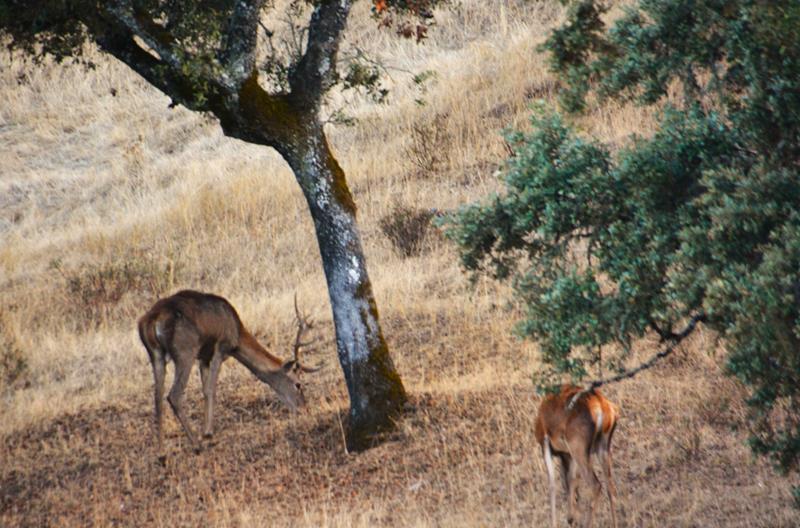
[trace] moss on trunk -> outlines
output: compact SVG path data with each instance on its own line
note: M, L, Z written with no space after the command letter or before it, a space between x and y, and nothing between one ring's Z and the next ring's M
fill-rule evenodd
M361 376L364 391L370 396L370 405L364 410L351 406L347 440L349 451L360 451L371 447L379 434L393 429L396 421L400 416L407 399L407 395L401 379L394 365L380 327L377 328L377 341L370 349L369 356L363 367L365 371ZM378 309L372 293L371 284L367 278L357 289L356 296L366 301L368 307L361 315L365 321L379 321Z

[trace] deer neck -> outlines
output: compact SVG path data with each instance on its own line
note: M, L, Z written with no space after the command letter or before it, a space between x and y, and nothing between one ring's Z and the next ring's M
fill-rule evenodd
M265 382L271 384L276 377L283 374L281 367L283 363L280 359L270 353L247 331L243 330L240 335L240 339L239 346L230 354L236 359L250 370L256 377Z

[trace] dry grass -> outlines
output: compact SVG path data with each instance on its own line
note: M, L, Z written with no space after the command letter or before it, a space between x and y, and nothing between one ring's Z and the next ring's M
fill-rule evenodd
M3 55L0 79L0 339L26 366L13 383L0 382L0 522L3 526L168 525L263 526L446 526L543 525L547 518L543 472L531 431L537 400L529 376L537 368L536 347L509 337L519 313L507 305L508 289L485 281L469 288L457 266L455 254L439 237L430 237L421 255L403 259L378 226L397 206L445 210L497 188L493 174L506 155L500 132L506 126L526 126L528 104L535 99L552 100L557 88L535 48L560 15L560 7L547 2L465 0L441 15L428 43L420 47L378 31L360 3L345 45L367 48L391 65L392 105L376 107L358 98L333 97L331 105L359 118L355 127L328 129L358 203L365 248L387 338L412 398L412 408L386 443L357 457L343 453L340 423L348 401L331 343L308 361L326 360L329 367L309 380L311 406L306 414L291 417L245 370L231 362L223 368L215 443L201 455L190 454L175 420L168 418L169 465L157 466L151 440L151 373L133 322L157 296L186 287L218 292L236 304L245 322L282 356L288 351L294 290L332 336L328 303L311 222L290 171L275 153L225 138L214 123L180 109L168 109L168 100L117 63L98 57L96 71L57 67L34 68ZM776 476L762 460L753 460L745 444L747 423L740 388L721 374L712 339L700 335L685 352L651 373L609 389L608 395L623 408L615 453L622 518L626 526L795 526L786 479ZM615 144L652 129L652 116L637 107L601 107L580 122L581 128ZM435 169L425 173L413 159L415 131L432 124L441 129ZM422 95L404 71L437 71ZM194 420L199 419L199 392L195 378L189 388ZM653 349L642 343L640 358ZM606 506L598 520L608 522Z

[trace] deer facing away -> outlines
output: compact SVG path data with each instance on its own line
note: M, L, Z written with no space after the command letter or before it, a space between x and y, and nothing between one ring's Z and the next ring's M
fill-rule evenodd
M233 306L225 299L215 295L188 290L184 290L156 302L138 321L139 335L149 355L155 381L155 423L159 457L164 460L162 429L164 389L166 363L170 358L175 364L174 381L167 400L195 450L200 450L200 444L187 419L183 405L183 394L194 363L198 360L205 403L204 436L211 437L213 430L213 411L217 379L222 362L230 356L246 366L257 378L266 383L274 390L281 401L294 411L305 405L305 400L298 373L319 370L302 366L299 361L300 349L314 342L300 342L304 335L314 324L300 314L295 297L295 306L298 328L294 344L294 359L284 362L268 352L244 326Z
M586 515L585 526L592 527L594 511L601 492L601 485L592 468L592 455L598 455L605 473L613 527L618 527L614 505L615 489L612 476L611 443L619 413L618 408L595 389L584 394L579 387L568 385L562 387L559 393L546 396L540 405L535 427L535 436L542 449L549 483L551 518L552 527L556 526L556 500L554 456L560 459L568 503L568 524L573 525L578 474L591 489L590 503Z

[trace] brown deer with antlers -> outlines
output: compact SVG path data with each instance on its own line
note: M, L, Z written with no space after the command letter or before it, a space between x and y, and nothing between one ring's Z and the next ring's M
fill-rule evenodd
M320 369L305 367L299 362L300 349L311 345L315 340L301 342L305 334L314 324L298 311L296 296L294 304L298 327L293 347L294 359L284 362L268 352L244 326L233 306L224 298L210 294L186 290L158 301L138 321L139 336L148 352L153 371L155 384L155 422L159 457L164 460L162 433L163 401L166 363L171 358L175 364L174 381L167 399L195 450L199 452L200 444L188 422L183 406L183 394L194 363L198 360L205 403L204 437L211 437L213 429L213 410L217 379L222 362L230 356L246 366L257 378L266 383L275 391L281 401L294 411L306 403L298 376L299 372L313 372Z
M562 387L559 393L546 396L540 405L535 427L535 436L542 450L547 471L550 495L551 525L556 527L556 495L553 456L560 458L565 486L568 498L568 524L573 525L578 471L592 491L585 523L588 528L592 526L595 507L601 493L601 485L592 468L592 455L598 455L605 472L613 527L618 527L614 505L615 489L612 476L611 457L611 443L619 413L618 408L595 389L585 391L578 387L568 385Z

